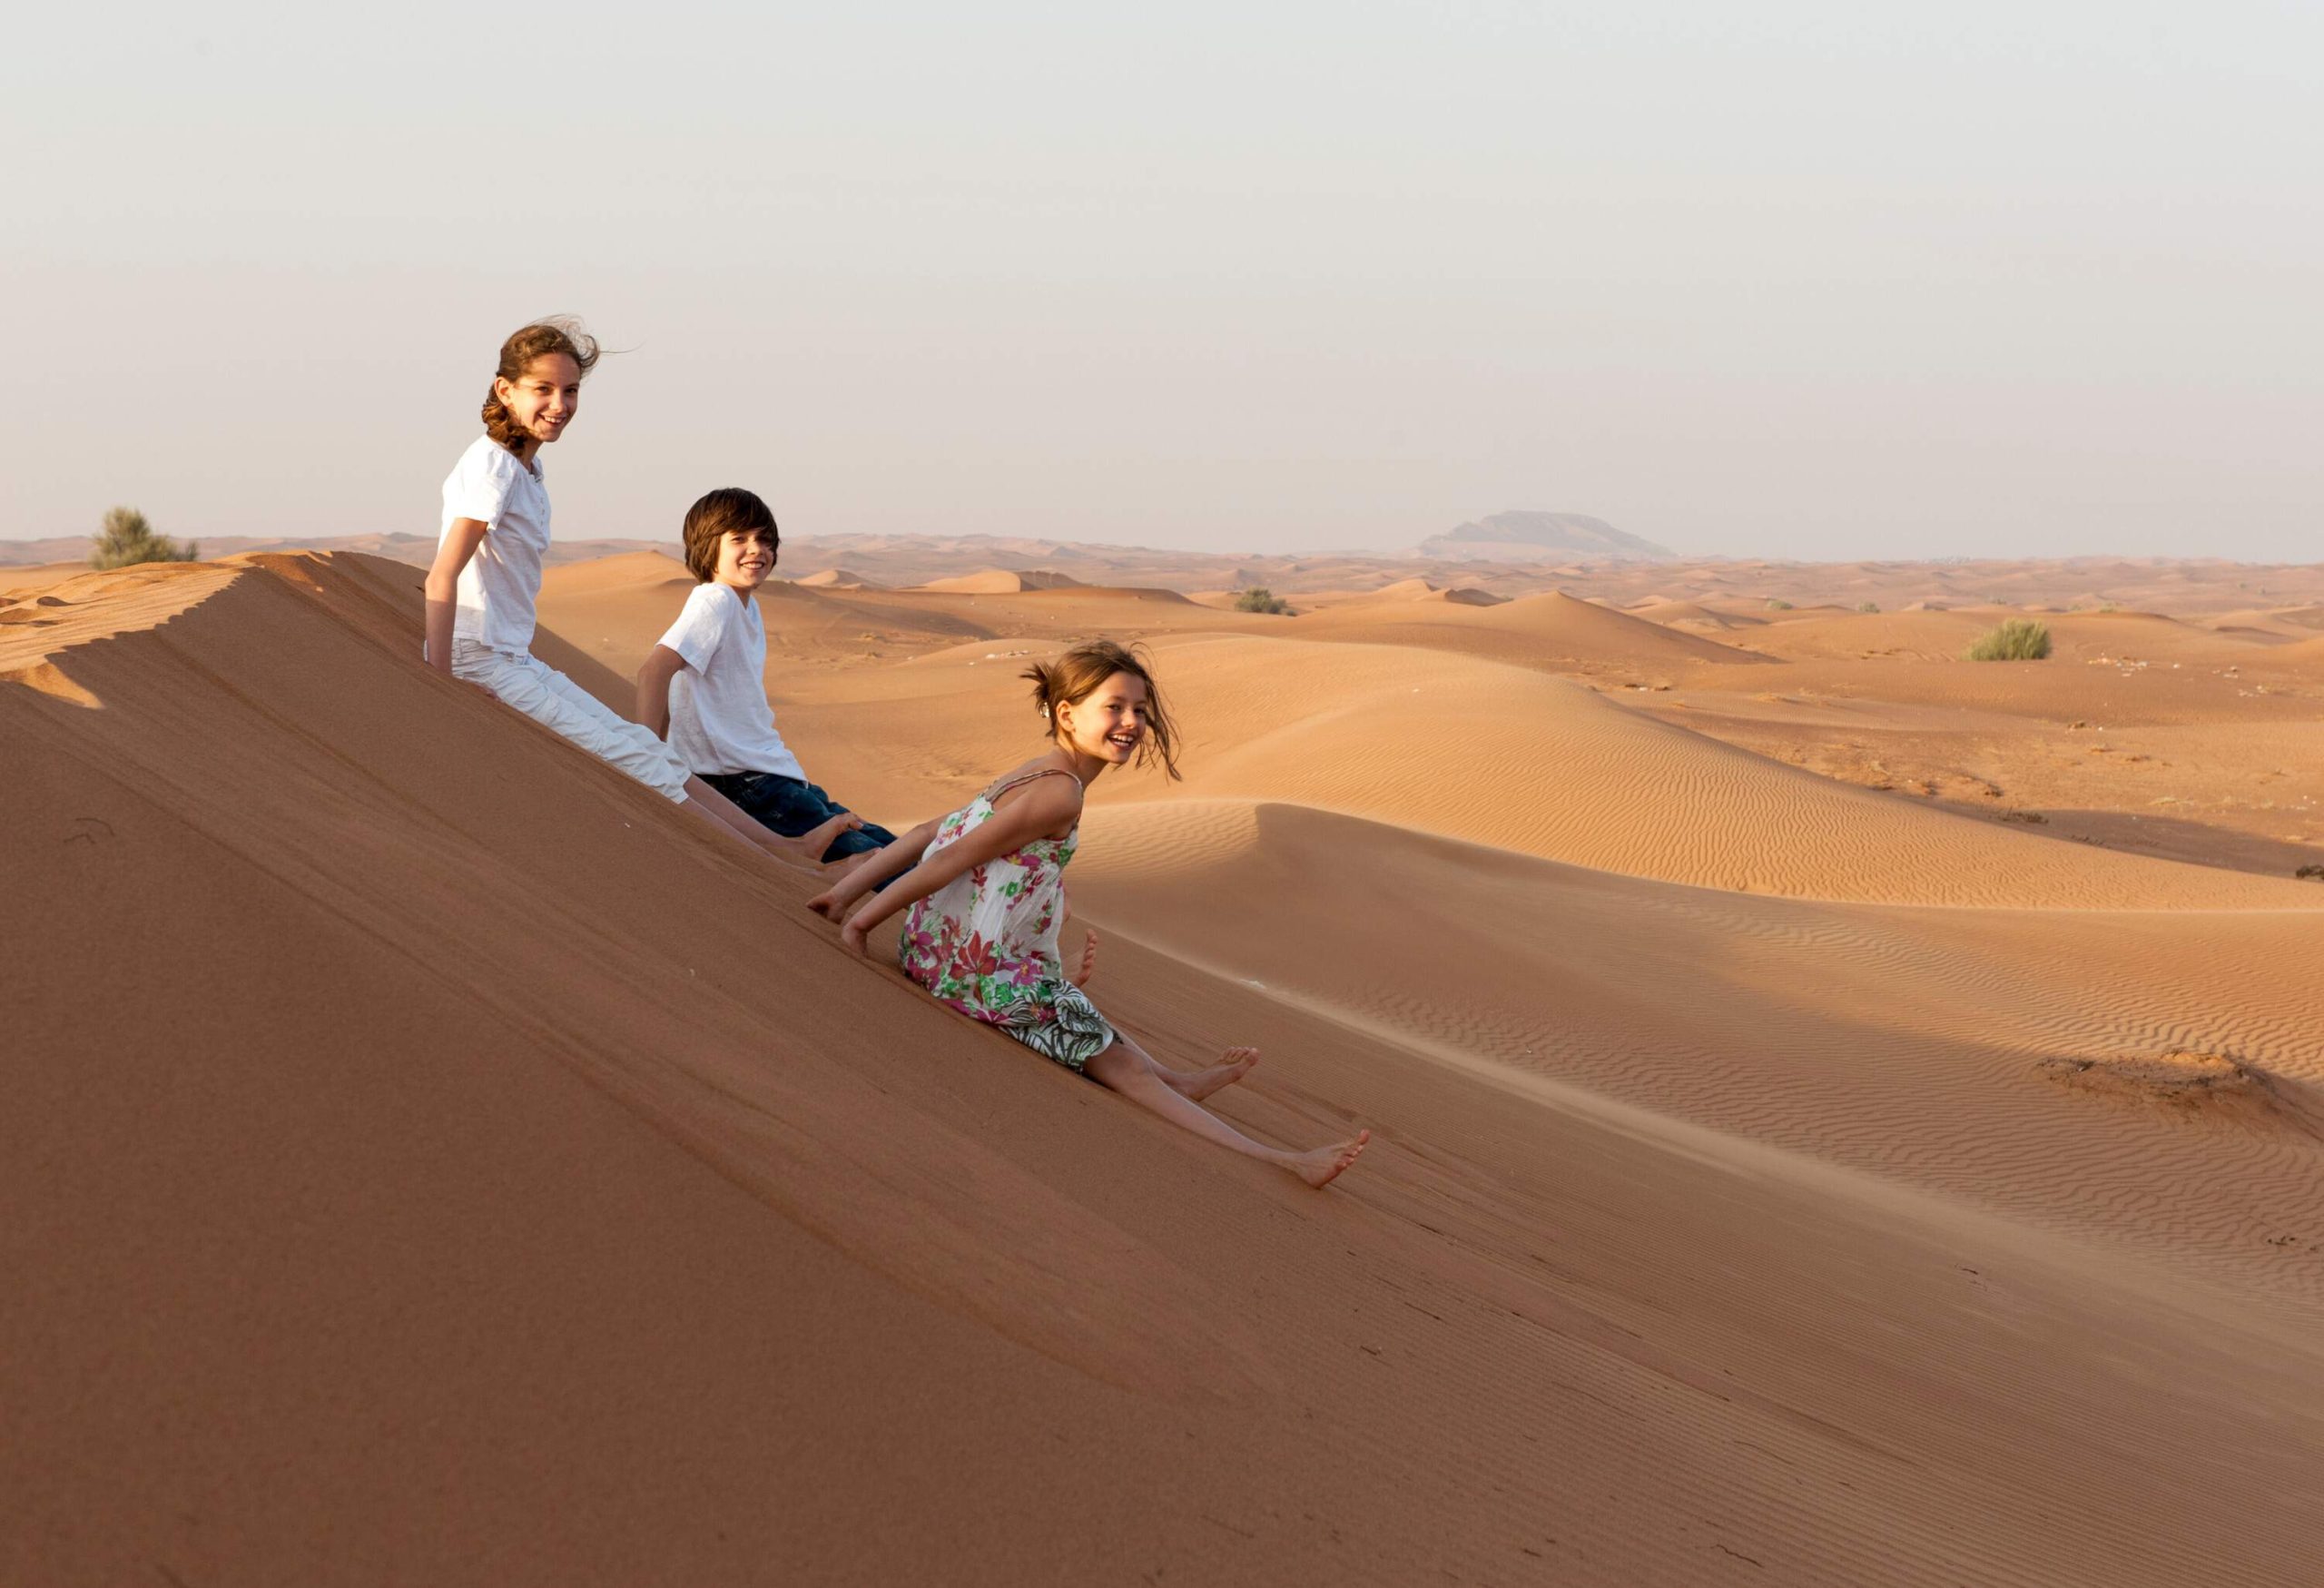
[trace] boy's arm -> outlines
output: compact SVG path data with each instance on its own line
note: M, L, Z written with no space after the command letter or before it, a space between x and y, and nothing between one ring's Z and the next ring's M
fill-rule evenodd
M458 578L489 530L483 521L464 518L456 519L439 543L437 554L424 580L425 616L424 626L425 661L446 676L451 676L451 655Z
M686 665L683 656L668 646L657 644L639 669L636 678L636 719L661 738L667 738L670 715L669 699L671 682Z

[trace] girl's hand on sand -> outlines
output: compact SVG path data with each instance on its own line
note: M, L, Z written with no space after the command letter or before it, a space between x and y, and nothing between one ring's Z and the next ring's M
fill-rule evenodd
M807 909L835 923L840 922L847 902L841 897L842 886L835 883L807 902Z
M841 942L844 947L860 956L868 957L868 942L863 928L852 920L842 928Z
M1098 939L1093 930L1087 936L1078 970L1068 977L1077 987L1086 987L1094 974L1097 957Z

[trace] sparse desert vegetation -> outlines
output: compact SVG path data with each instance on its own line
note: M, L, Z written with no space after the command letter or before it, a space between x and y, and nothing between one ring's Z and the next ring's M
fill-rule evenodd
M1254 586L1240 592L1235 602L1235 609L1241 612L1291 616L1295 614L1288 602L1274 595L1268 587Z
M2043 660L2052 654L2052 639L2048 626L2034 619L2009 619L1976 640L1967 650L1966 658L1974 661Z
M106 511L101 531L93 538L89 563L94 569L109 569L152 562L192 561L199 558L199 544L190 541L181 547L172 538L155 533L146 517L135 508L119 505Z

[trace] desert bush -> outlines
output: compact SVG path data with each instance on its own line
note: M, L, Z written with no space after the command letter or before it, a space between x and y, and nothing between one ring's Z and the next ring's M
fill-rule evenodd
M101 532L94 537L89 563L95 569L109 569L152 562L191 561L199 559L198 542L188 542L182 548L170 537L156 534L143 514L132 507L116 506L106 512Z
M1967 659L1981 661L2005 660L2039 660L2051 655L2051 636L2046 625L2031 619L2009 619L1979 638L1966 652Z
M1275 596L1265 587L1252 587L1239 593L1235 603L1235 609L1244 612L1280 615L1293 615L1293 609L1286 601Z
M1767 608L1772 610L1789 610L1794 609L1794 604L1785 599L1775 597L1769 597L1766 603Z
M1877 603L1870 600L1866 600L1858 603L1855 610L1861 614L1876 614L1881 610Z

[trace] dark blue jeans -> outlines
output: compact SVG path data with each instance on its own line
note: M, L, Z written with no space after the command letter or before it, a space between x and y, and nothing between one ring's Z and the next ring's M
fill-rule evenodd
M847 807L833 801L821 786L780 774L750 773L734 774L703 774L704 781L763 824L782 836L799 838L834 815L850 814ZM894 842L894 835L883 827L867 822L862 828L840 833L821 858L828 863L884 847Z

